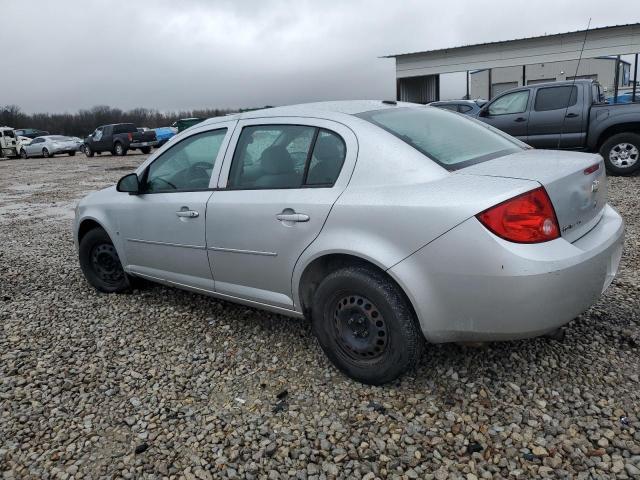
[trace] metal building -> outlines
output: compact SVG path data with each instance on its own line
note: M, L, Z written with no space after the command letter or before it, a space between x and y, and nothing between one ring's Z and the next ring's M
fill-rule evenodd
M538 80L547 80L553 77L557 80L566 79L574 76L584 78L595 76L606 87L611 87L617 95L618 87L627 84L629 75L635 79L638 75L630 72L630 65L620 59L620 55L636 54L634 65L637 65L637 55L640 50L640 23L603 27L571 32L419 52L389 55L384 58L394 58L396 63L397 100L426 103L440 99L440 75L446 73L467 72L466 94L468 98L488 98L509 88ZM583 52L577 75L576 70L577 60ZM478 86L471 92L474 75ZM607 75L602 71L609 67L611 73Z

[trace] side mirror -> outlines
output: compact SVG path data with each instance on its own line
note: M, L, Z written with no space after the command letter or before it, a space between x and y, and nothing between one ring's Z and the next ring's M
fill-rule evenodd
M126 175L119 180L116 188L118 192L123 192L128 193L131 195L136 195L140 193L140 185L138 177L134 172L130 174Z

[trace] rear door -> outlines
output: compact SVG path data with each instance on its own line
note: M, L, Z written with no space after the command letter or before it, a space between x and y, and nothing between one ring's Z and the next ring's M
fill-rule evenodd
M543 87L536 89L534 93L535 97L529 118L528 133L528 143L534 147L551 149L564 148L573 149L582 147L586 139L586 120L583 113L584 97L584 90L575 85L560 85L562 86Z
M214 287L206 251L205 226L207 202L212 192L211 179L217 179L221 161L235 122L225 122L196 130L190 135L182 139L152 161L141 175L142 193L138 195L122 194L119 214L120 232L123 236L127 270L145 276L205 291L213 291Z
M307 246L318 236L333 205L347 184L357 158L357 141L352 131L343 125L328 120L284 117L275 119L253 119L239 122L224 162L218 189L211 196L207 209L207 247L217 293L289 309L294 307L291 287L292 275L296 261Z
M527 143L528 131L529 113L528 106L530 102L530 91L525 89L525 90L512 91L501 96L492 101L483 112L483 115L478 119L493 126Z

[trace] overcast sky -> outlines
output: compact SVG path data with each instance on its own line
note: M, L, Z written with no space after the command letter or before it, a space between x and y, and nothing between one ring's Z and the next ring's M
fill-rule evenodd
M4 54L0 76L0 105L17 104L26 112L70 112L100 104L128 109L139 106L164 110L189 109L203 107L244 107L287 104L328 99L395 98L394 60L377 58L383 55L583 29L592 16L592 27L639 22L640 12L630 8L608 8L603 0L508 0L504 1L332 0L152 0L120 1L64 0L50 1L0 0L2 23L0 34ZM452 79L449 85L442 85L443 96L464 95L464 85Z

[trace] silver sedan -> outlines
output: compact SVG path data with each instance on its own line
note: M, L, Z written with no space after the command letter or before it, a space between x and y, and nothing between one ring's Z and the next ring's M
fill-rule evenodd
M34 138L29 144L22 144L20 151L20 156L25 159L31 157L42 157L46 158L51 157L57 154L66 154L73 156L78 151L81 144L73 138L59 135L49 135Z
M621 257L624 229L622 218L607 203L607 182L603 161L598 155L554 151L537 151L481 122L446 111L396 102L358 101L321 103L268 109L208 120L177 135L115 186L88 195L77 206L74 230L81 268L88 282L102 292L125 292L138 277L291 316L309 319L321 346L333 363L353 379L372 384L387 383L414 366L429 343L520 339L552 332L590 307L613 280Z

